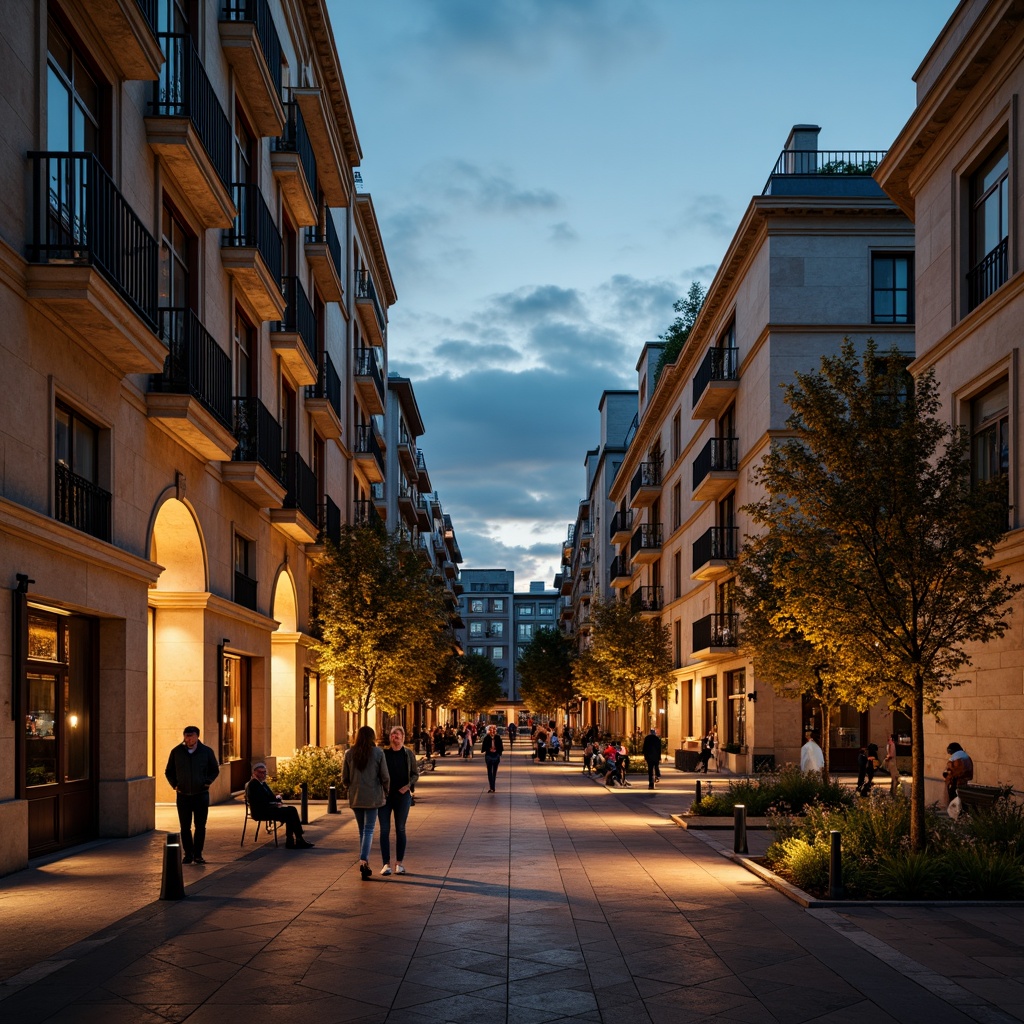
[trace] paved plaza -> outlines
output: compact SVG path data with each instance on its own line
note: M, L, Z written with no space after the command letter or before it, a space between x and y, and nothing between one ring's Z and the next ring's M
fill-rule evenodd
M298 1020L327 1024L437 1024L441 1022L727 1022L999 1022L1024 1020L1024 907L802 909L725 856L731 833L701 834L679 828L669 819L692 799L694 777L666 768L664 783L652 793L640 777L629 790L608 791L580 773L578 763L535 765L518 749L503 760L496 795L487 794L483 761L445 758L421 782L409 823L408 875L359 879L352 812L329 817L315 804L307 834L317 849L292 852L264 840L239 848L242 807L228 804L213 809L206 867L185 867L186 900L159 902L162 834L104 842L0 880L0 1021L227 1024ZM161 808L158 824L173 829L173 808ZM767 838L753 833L751 853Z

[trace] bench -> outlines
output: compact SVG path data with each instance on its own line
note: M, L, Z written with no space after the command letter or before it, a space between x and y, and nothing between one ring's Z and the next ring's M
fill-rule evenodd
M1003 786L989 786L977 785L973 784L959 785L957 792L965 811L984 809L990 807L999 800L1006 800L1012 791L1011 787Z

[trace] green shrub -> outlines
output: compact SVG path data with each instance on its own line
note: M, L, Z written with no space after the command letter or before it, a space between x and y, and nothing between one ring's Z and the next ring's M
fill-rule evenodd
M830 850L819 845L813 845L800 838L791 838L774 845L775 854L772 862L778 871L803 890L820 893L828 890Z
M278 790L287 798L297 796L301 782L308 783L308 794L309 798L326 799L330 785L340 786L343 763L341 752L335 748L306 746L296 751L291 758L278 764L278 770L271 783Z
M1008 799L1000 799L987 808L972 810L969 817L968 827L977 841L989 847L1000 848L1019 856L1024 856L1024 806Z
M945 895L951 899L1018 899L1024 896L1024 859L1010 852L979 845L966 844L945 851L937 861L944 878Z
M868 896L889 899L930 899L942 894L945 880L945 873L938 858L927 853L906 850L896 854L883 856L877 863L867 878L863 879Z
M745 804L748 816L758 817L780 812L799 815L808 807L816 803L828 806L848 806L854 802L850 791L834 780L824 781L820 773L802 773L797 766L787 765L780 769L763 773L751 779L735 779L726 783L724 791L707 784L709 793L691 807L691 814L732 816L734 804Z

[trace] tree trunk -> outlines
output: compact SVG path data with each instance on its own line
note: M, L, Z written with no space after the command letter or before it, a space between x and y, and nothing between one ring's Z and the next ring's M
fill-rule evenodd
M923 679L919 670L915 670L912 710L912 770L911 793L911 845L913 850L919 852L924 850L926 845L924 767L924 747L923 724L924 720L923 699Z
M824 780L828 783L830 766L830 732L831 706L824 703L821 704L822 727L821 745L823 753L823 765L822 772Z

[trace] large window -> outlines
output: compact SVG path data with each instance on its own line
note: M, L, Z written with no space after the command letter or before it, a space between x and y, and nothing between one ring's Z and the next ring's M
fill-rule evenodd
M484 599L478 598L474 598L470 600L470 612L476 614L481 614L485 612L485 603Z
M726 682L728 694L729 712L727 743L744 746L746 742L745 728L747 699L745 684L745 670L737 670L726 673Z
M531 623L519 623L517 637L521 640L531 640L534 634L534 625Z
M1004 378L973 399L970 404L971 450L972 480L977 483L1002 477L1008 481L1009 463L1009 393L1008 380Z
M191 281L191 239L185 223L165 201L162 211L159 280L159 304L161 308L177 308L184 309L193 307L190 285Z
M76 411L58 401L55 408L54 421L55 484L54 497L54 517L59 521L103 540L111 540L111 494L101 486L101 429Z
M235 596L235 602L252 610L256 610L258 585L255 576L256 572L254 543L242 535L235 533L233 543L234 548Z
M488 632L491 637L499 638L504 636L504 622L500 621L490 621Z
M707 676L702 679L704 698L704 712L703 735L707 735L713 730L717 730L718 722L718 699L717 676Z
M1009 229L1008 188L1008 146L1004 140L969 179L970 220L969 229L967 295L968 311L974 308L1003 284L1008 276L1008 233Z
M914 320L913 297L913 256L909 254L887 254L875 253L872 258L872 322L880 324L912 324Z
M483 621L470 621L470 636L476 638L485 636L485 625Z
M47 148L52 152L85 152L98 153L100 129L100 91L97 79L85 66L68 37L51 17L48 23L47 47L48 51L47 74Z

